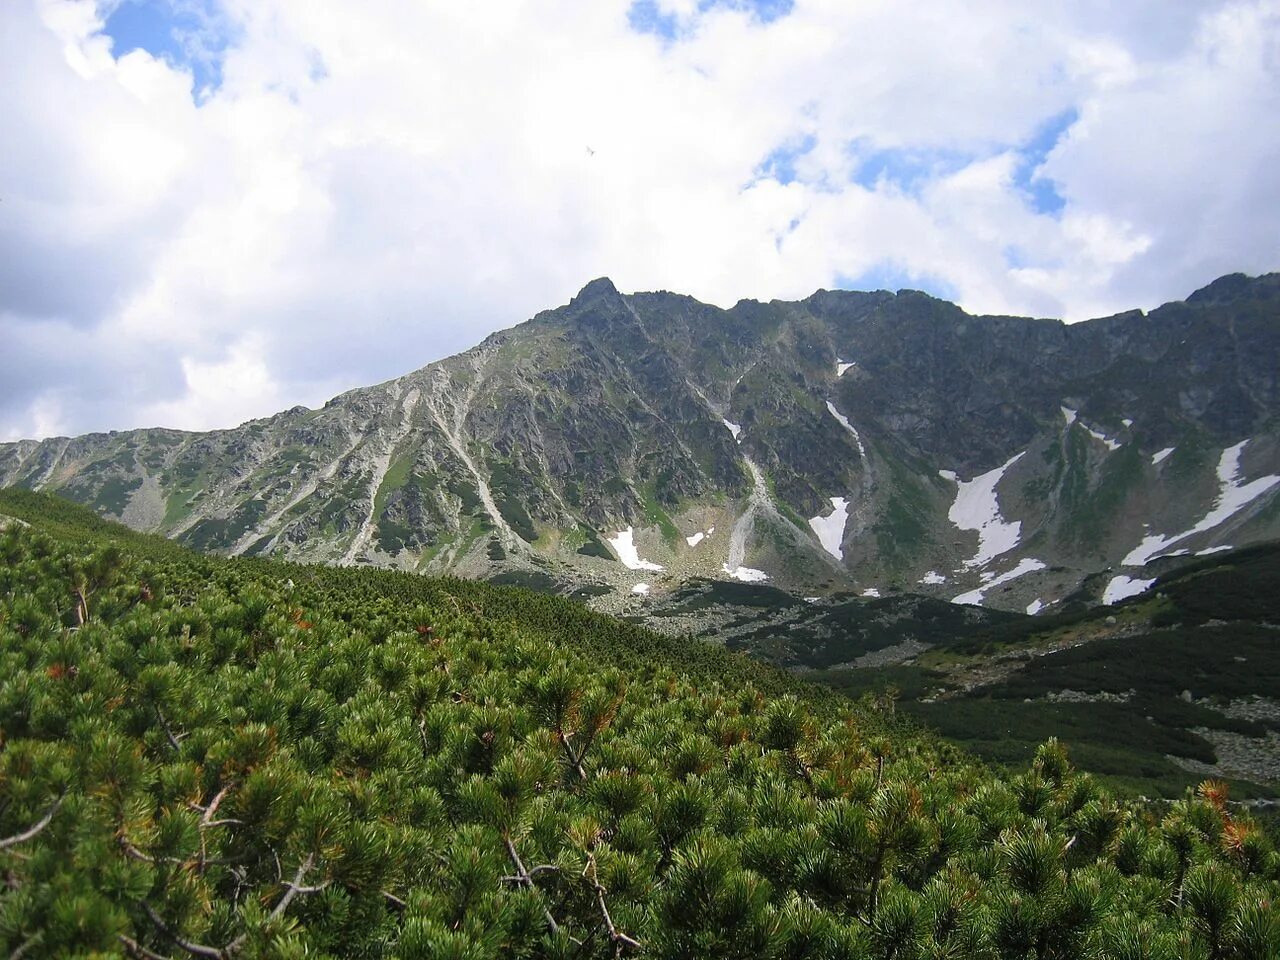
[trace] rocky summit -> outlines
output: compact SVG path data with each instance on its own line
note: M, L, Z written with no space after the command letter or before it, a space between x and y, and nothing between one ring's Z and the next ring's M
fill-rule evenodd
M1280 536L1280 275L1223 277L1180 302L1071 325L1056 320L974 315L918 291L820 291L799 302L741 302L726 311L670 292L621 294L607 278L590 282L571 302L398 379L343 394L316 411L299 407L231 429L204 433L150 429L0 444L0 483L56 492L140 530L164 534L201 550L494 578L575 593L608 610L644 613L696 578L766 583L798 596L915 594L1006 610L1039 612L1071 596L1111 603L1143 588L1158 571L1185 558Z

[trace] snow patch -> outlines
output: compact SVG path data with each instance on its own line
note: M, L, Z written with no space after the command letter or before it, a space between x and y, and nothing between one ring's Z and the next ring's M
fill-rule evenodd
M647 596L650 589L650 585L646 583L638 583L632 587L631 593L636 595Z
M1230 545L1221 545L1201 550L1196 552L1194 556L1206 556L1235 549Z
M1025 455L1025 451L1017 454L1004 464L969 481L957 481L959 488L956 498L948 513L949 518L959 529L977 531L979 536L979 546L977 554L963 565L967 568L980 567L1016 546L1020 536L1021 521L1006 522L1002 519L995 487L1008 469ZM953 472L947 479L956 478ZM939 471L944 476L949 472Z
M760 570L740 565L736 567L731 567L727 564L723 564L722 570L731 577L737 580L750 583L755 582L762 582L768 580L768 575Z
M1152 456L1151 461L1154 466L1159 464L1174 452L1175 448L1173 447L1168 447L1159 451Z
M847 370L857 364L854 362L848 362L837 359L837 377L842 377Z
M995 587L1036 571L1046 569L1046 564L1038 559L1030 558L1024 558L1014 568L991 580L980 588L964 593L953 598L952 602L958 604L982 605L985 593Z
M955 483L960 483L957 473L955 471L940 469L937 474L943 479Z
M881 593L877 588L871 587L862 591L861 596L869 598L881 598Z
M865 448L858 432L844 415L840 413L831 401L827 401L826 406L829 412L853 437L860 455L864 460L866 457Z
M1119 443L1109 438L1104 434L1090 427L1081 421L1080 425L1084 428L1089 435L1103 443L1111 450L1119 449ZM1059 406L1068 428L1076 423L1078 418L1078 411L1064 406ZM1126 427L1132 426L1133 420L1126 419L1122 421Z
M1037 598L1026 607L1026 614L1033 616L1040 612L1045 606L1041 600Z
M1280 483L1280 476L1272 475L1264 476L1247 483L1242 483L1239 473L1239 462L1243 449L1249 441L1245 440L1223 451L1216 471L1220 484L1220 491L1212 509L1190 529L1182 533L1167 536L1151 535L1144 537L1141 543L1122 560L1124 566L1140 566L1155 558L1169 547L1195 534L1207 531L1225 522L1249 504Z
M825 550L838 560L843 560L842 543L848 516L848 501L842 497L832 497L830 500L833 510L827 517L817 516L809 519L809 524Z
M626 530L618 532L615 537L606 540L612 546L623 564L630 569L639 570L661 571L665 567L640 558L633 539L633 527L629 526Z
M822 598L814 596L816 597L807 597L801 598L806 602L812 604L819 602L819 600Z
M735 441L740 442L741 426L726 419L722 418L722 422L730 431Z
M1127 428L1132 428L1134 421L1129 418L1123 418L1121 421L1123 425Z
M1112 578L1105 589L1101 600L1104 605L1111 605L1123 599L1139 594L1155 583L1155 579L1144 580L1132 578L1122 575Z
M692 547L696 546L705 538L706 534L702 532L698 532L685 538L688 546Z
M930 570L917 582L921 584L941 584L946 582L947 577L935 571Z
M1081 425L1091 437L1103 443L1111 452L1117 449L1122 445L1118 442L1111 439L1104 434L1090 427L1082 422Z

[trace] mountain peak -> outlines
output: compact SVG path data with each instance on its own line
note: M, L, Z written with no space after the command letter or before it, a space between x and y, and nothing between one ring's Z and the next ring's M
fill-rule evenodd
M579 305L592 300L605 298L612 299L622 296L608 277L599 277L586 284L572 300L570 304Z
M620 323L634 322L627 302L608 277L600 277L586 284L566 307L567 316L585 327L601 329Z
M1256 277L1251 277L1243 273L1232 273L1220 277L1188 296L1186 303L1209 304L1225 303L1242 299L1273 299L1280 290L1280 274L1268 274Z

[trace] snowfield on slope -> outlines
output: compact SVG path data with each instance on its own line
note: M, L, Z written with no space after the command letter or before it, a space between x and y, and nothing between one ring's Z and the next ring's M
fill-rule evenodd
M984 566L995 558L1014 548L1020 540L1021 521L1005 521L1002 517L995 488L1008 469L1025 455L1025 451L1017 454L1004 464L969 481L961 481L953 471L939 471L940 476L958 484L956 499L949 510L948 517L959 529L977 531L979 538L978 552L963 564L968 569Z
M1091 437L1101 442L1111 451L1118 449L1122 444L1108 437L1103 433L1081 422L1081 425Z
M1124 599L1141 593L1155 583L1155 578L1146 580L1131 578L1123 574L1112 578L1104 590L1102 601L1103 605L1112 605Z
M1240 475L1240 460L1243 450L1250 440L1246 439L1224 450L1216 470L1221 489L1212 509L1188 531L1170 535L1148 535L1121 561L1124 566L1141 566L1162 554L1168 548L1193 535L1205 532L1219 526L1280 483L1280 476L1272 475L1264 476L1244 484Z
M840 413L831 401L827 401L826 406L829 412L852 436L855 442L860 455L863 459L867 458L864 446L859 433L856 429L844 415Z
M633 527L629 526L625 530L617 532L616 536L607 540L617 554L621 562L630 569L637 570L662 571L664 567L646 560L641 559L633 539Z
M695 547L706 538L711 536L715 531L715 525L709 527L706 531L699 531L689 536L685 537L686 542L689 547Z
M746 583L763 582L768 580L768 575L764 572L760 570L740 565L732 567L727 563L722 566L722 570L732 578Z
M1024 558L1012 569L990 580L977 589L964 593L953 598L952 602L957 604L982 605L985 593L999 585L1006 583L1030 573L1047 568L1046 564L1038 559L1030 558Z
M838 560L843 560L842 543L848 518L848 501L842 497L831 497L830 502L833 509L829 515L811 518L807 521L825 550Z

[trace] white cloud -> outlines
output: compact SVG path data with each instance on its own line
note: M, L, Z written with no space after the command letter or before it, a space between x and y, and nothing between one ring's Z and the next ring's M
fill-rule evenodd
M1120 14L1099 0L1048 8L995 0L968 5L798 0L789 14L766 23L738 5L662 0L656 7L681 23L676 41L635 32L628 21L629 0L428 4L223 0L237 38L224 57L221 87L193 99L191 74L139 50L115 60L91 0L14 0L0 37L7 78L0 95L7 147L0 155L0 326L10 355L0 359L0 436L169 422L181 426L218 426L405 371L564 300L589 278L607 273L624 289L674 289L727 305L742 297L798 297L885 265L953 291L969 310L1086 317L1183 296L1221 272L1277 269L1280 253L1270 212L1280 207L1280 5L1276 1L1131 3ZM1018 180L1031 161L1067 203L1057 216L1036 213ZM1046 122L1072 109L1079 118L1045 157L1020 154ZM759 169L778 148L788 151L793 179ZM857 176L867 156L889 158L879 181ZM92 363L64 358L66 337L95 351ZM893 165L918 162L909 183Z
M185 390L180 399L164 401L144 408L145 422L160 426L179 424L192 429L214 429L230 423L238 423L282 408L287 404L263 359L265 351L261 337L251 334L232 346L223 359L208 361L186 356L180 358Z

